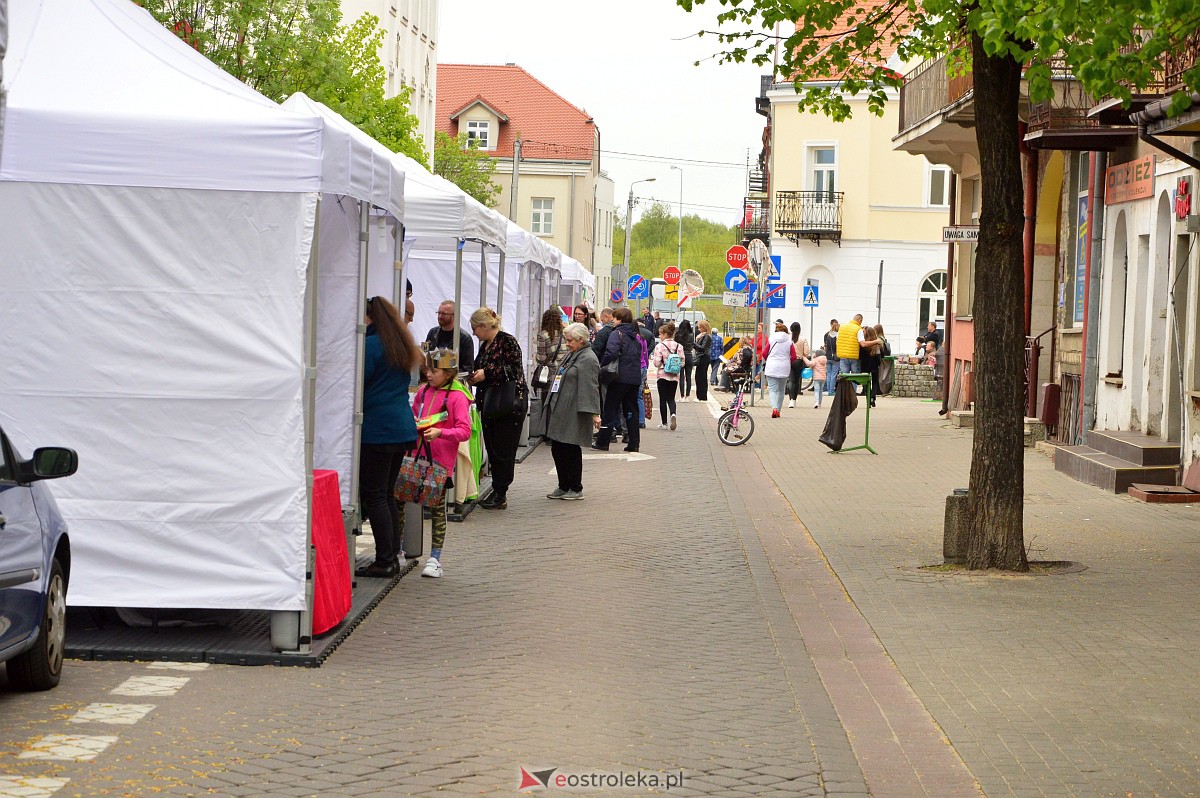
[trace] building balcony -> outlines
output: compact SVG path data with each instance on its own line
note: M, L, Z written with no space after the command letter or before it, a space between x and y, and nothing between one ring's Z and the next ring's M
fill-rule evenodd
M844 192L806 191L778 191L775 196L775 233L791 240L798 245L803 238L819 245L822 240L832 241L840 246L842 231L842 209Z
M754 239L760 239L765 243L769 243L771 233L770 222L770 205L768 197L745 197L744 202L744 211L743 220L739 228L741 242L747 242Z
M950 77L948 60L945 56L925 61L905 75L899 98L899 132L903 134L935 116L957 106L967 106L964 110L968 114L958 116L961 122L973 122L973 75L969 70L963 74Z
M1055 58L1050 64L1054 95L1047 100L1030 103L1025 142L1031 149L1079 151L1113 151L1119 147L1132 143L1136 136L1136 130L1126 125L1106 125L1090 113L1097 103L1074 76L1063 60Z

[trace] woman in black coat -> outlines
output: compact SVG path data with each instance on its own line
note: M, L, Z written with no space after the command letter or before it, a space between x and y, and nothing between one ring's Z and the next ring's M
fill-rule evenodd
M674 335L674 341L683 347L685 355L684 368L680 376L680 395L682 401L686 401L690 398L692 391L692 372L694 365L693 349L695 338L691 323L685 318L679 324Z

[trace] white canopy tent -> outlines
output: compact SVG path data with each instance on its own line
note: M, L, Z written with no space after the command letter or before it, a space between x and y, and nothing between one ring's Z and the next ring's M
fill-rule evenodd
M402 278L412 283L415 311L413 329L418 341L423 339L422 332L436 326L436 308L445 298L456 301L456 326L461 329L463 313L495 300L502 318L505 299L515 299L516 273L506 268L507 219L474 199L450 182L425 170L406 156L396 154L405 169L405 241ZM468 364L460 364L460 369L468 368Z
M221 71L128 0L13 0L10 5L10 45L4 78L9 104L0 161L0 281L5 287L6 311L0 315L0 340L23 343L6 347L4 423L24 430L26 439L70 445L80 451L80 472L54 486L72 534L72 604L305 611L310 470L304 438L314 392L304 376L316 362L316 293L306 291L319 194L343 192L401 213L394 187L363 189L356 176L333 186L332 145L354 147L314 114L281 108ZM357 235L341 249L357 252Z
M317 327L314 468L337 470L341 501L347 512L353 512L357 493L360 435L361 391L363 368L363 335L360 324L364 314L371 266L391 281L396 253L381 263L379 259L369 259L368 245L361 233L373 232L383 223L383 244L395 240L395 231L404 212L404 174L390 151L328 107L299 92L284 103L282 107L321 118L325 126L322 142L322 193L318 211L317 260Z
M572 305L585 304L593 306L600 304L599 300L596 295L596 277L583 266L581 262L569 256L564 255L562 261L559 301L565 304L569 301ZM569 299L566 295L567 290L571 291Z

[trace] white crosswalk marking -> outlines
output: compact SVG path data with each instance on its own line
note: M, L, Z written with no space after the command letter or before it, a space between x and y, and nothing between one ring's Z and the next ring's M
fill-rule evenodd
M156 662L148 664L147 668L153 670L197 671L205 670L209 667L210 663L204 662Z
M152 696L171 696L189 681L189 677L157 676L133 676L111 691L111 695L139 697Z
M155 708L155 705L135 704L93 703L77 712L71 719L71 723L101 723L119 725L130 725L134 724Z
M49 734L31 744L30 748L20 753L18 759L38 759L80 761L90 761L119 738L115 736L96 736Z
M62 778L42 778L8 777L0 776L0 798L49 798L70 780Z

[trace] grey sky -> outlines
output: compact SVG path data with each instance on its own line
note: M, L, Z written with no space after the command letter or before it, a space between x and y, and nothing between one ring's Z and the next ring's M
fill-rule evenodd
M601 131L602 167L614 181L617 205L625 206L632 181L654 176L656 183L637 185L634 196L664 200L677 213L681 174L668 168L672 158L683 168L683 210L727 224L736 224L745 187L745 161L758 155L764 119L753 111L761 68L746 64L718 66L714 59L693 67L695 61L709 58L719 47L715 37L687 38L702 28L713 29L717 5L714 0L697 12L686 13L671 0L504 0L488 3L477 0L440 0L438 58L440 63L518 64L569 101L591 113ZM687 163L688 159L733 164L725 167ZM632 159L615 153L649 154L656 160Z

